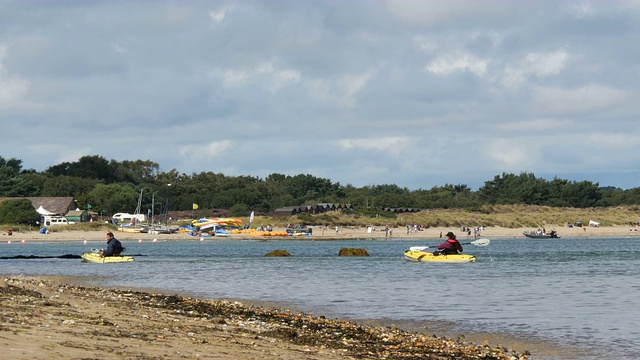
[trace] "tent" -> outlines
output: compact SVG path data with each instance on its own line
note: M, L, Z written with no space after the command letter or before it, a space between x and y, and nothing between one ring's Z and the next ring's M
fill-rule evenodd
M40 215L55 215L55 213L49 211L43 208L42 205L36 210Z

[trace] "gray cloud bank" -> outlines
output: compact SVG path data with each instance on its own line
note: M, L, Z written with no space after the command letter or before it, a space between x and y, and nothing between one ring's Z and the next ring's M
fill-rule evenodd
M0 155L22 159L25 167L38 170L86 155L100 155L112 160L155 160L165 172L173 168L186 174L210 171L227 175L310 174L353 186L395 184L413 189L462 183L476 189L500 173L533 172L537 177L595 181L604 186L639 187L640 151L638 112L640 2L632 1L314 1L0 1L0 117L2 124Z

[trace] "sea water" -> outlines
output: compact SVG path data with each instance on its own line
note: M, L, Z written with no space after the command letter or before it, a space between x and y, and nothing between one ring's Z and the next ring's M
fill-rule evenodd
M64 275L90 277L94 285L135 287L180 292L199 297L256 300L290 305L318 316L349 319L377 319L418 329L424 321L446 323L461 331L504 334L531 342L548 342L570 350L535 353L533 359L640 359L640 312L636 306L640 295L640 238L630 238L548 239L516 239L494 240L486 247L465 246L465 252L477 255L477 263L455 264L414 263L403 260L403 252L413 245L435 246L439 240L355 240L333 241L296 240L161 240L157 242L124 242L126 253L136 256L136 262L119 264L92 264L73 259L46 258L33 260L11 259L0 260L0 273L7 275ZM86 243L78 242L54 242L0 243L0 258L21 255L52 256L82 253L104 245L103 241ZM370 257L338 257L338 251L344 247L366 249ZM286 250L292 257L264 257L273 250Z

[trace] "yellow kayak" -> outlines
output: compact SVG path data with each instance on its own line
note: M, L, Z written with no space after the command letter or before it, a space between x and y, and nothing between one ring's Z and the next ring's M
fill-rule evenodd
M100 254L94 253L92 252L82 253L82 258L84 262L101 263L111 263L130 262L134 261L134 258L130 256L115 256L101 257Z
M477 258L473 255L465 254L437 255L435 255L431 252L423 251L415 251L409 250L404 253L405 259L409 261L420 262L439 262L446 263L475 262Z

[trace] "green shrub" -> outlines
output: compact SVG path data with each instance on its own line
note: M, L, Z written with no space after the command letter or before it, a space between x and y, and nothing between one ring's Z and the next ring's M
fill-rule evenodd
M30 200L26 199L11 199L0 203L0 223L5 224L20 224L36 226L40 218L40 214L34 209Z
M248 205L244 204L235 204L229 208L228 215L231 217L235 217L248 216L250 212L249 209Z

